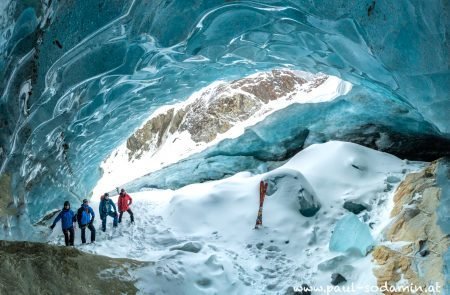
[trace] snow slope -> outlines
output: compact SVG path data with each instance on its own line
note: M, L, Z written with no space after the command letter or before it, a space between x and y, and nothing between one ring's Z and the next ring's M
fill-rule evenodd
M108 221L107 233L99 232L96 244L77 246L85 251L113 257L124 257L153 262L155 264L136 272L137 286L143 294L284 294L289 287L300 287L303 282L315 288L330 288L331 274L339 271L349 280L344 286L358 288L377 285L372 274L370 256L360 257L343 253L330 252L328 244L335 224L341 218L350 213L342 207L344 200L355 200L366 204L370 209L359 214L360 219L372 226L371 233L377 243L383 242L380 233L389 221L392 195L398 183L406 173L421 168L424 163L408 163L393 156L350 143L340 142L330 142L311 146L299 153L283 166L266 174L254 175L243 172L226 179L206 183L190 185L175 191L147 191L134 194L132 208L135 213L136 225L128 226L129 217L125 212L124 221L116 231L111 228L112 219ZM299 187L290 182L280 182L275 192L265 198L262 229L254 230L259 200L259 180L270 179L283 174L297 180L300 186L313 192L322 206L314 217L301 216L296 195ZM340 255L344 255L340 264L318 270L318 264ZM62 234L55 230L49 238L49 242L63 244ZM98 199L91 203L97 212ZM360 290L356 289L355 294L365 294ZM97 218L96 229L101 227ZM80 244L78 231L76 244ZM327 294L323 291L312 294Z

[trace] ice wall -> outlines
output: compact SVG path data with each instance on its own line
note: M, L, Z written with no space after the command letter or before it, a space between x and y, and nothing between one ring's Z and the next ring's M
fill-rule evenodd
M375 95L361 86L356 86L347 94L329 102L314 104L295 104L276 112L257 124L246 129L243 135L236 138L224 140L218 144L175 164L169 166L125 184L130 191L136 191L146 188L167 188L174 189L193 183L219 179L241 171L248 171L259 173L278 166L300 150L315 143L322 143L331 140L349 141L394 154L402 158L431 160L450 151L450 141L439 137L439 132L414 109L402 102L396 101L382 95Z
M374 95L369 100L379 96L408 105L427 121L431 127L444 133L439 136L448 138L449 127L447 117L450 104L448 21L449 1L328 0L324 1L221 1L217 0L165 1L126 0L122 1L86 0L61 1L6 0L1 3L0 36L0 182L4 188L1 198L1 223L6 224L7 232L21 222L17 216L27 213L32 223L38 221L49 210L59 208L63 199L76 201L88 195L101 174L98 164L139 125L156 107L186 98L190 93L218 79L234 79L261 70L281 67L333 74L362 87ZM400 110L396 117L405 116Z

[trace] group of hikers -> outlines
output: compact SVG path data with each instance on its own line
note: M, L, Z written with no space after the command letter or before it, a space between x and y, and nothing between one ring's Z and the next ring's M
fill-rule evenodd
M87 227L91 233L91 243L95 242L95 230L93 223L95 216L93 209L88 205L89 201L85 199L75 215L73 211L71 210L69 201L65 201L63 209L59 213L50 227L53 230L57 222L61 219L62 226L62 230L64 234L66 246L74 246L74 226L77 222L81 232L81 239L83 244L86 243L85 231ZM132 203L132 198L126 193L125 189L122 188L120 192L117 205L118 211L114 202L109 197L109 193L102 194L99 208L99 212L102 223L102 231L106 232L106 221L108 216L113 218L113 227L117 227L122 220L123 213L128 212L132 225L134 222L134 216L130 206ZM268 187L268 183L263 180L260 183L260 203L255 228L258 229L262 224L262 210L265 197Z
M62 230L64 234L66 246L73 246L74 243L75 226L77 222L81 231L81 240L84 245L86 242L85 232L87 227L90 231L91 235L91 243L95 242L95 229L93 225L95 214L93 210L89 205L89 201L85 198L80 208L78 209L76 214L71 210L69 201L65 201L63 209L59 213L50 227L53 230L57 222L61 220ZM116 206L110 198L108 193L102 194L99 208L99 212L102 223L102 231L106 232L106 220L108 216L113 217L113 227L117 227L122 220L123 213L128 212L132 225L134 222L134 215L130 208L133 199L126 193L125 189L122 188L120 192L117 205L119 206L117 211Z

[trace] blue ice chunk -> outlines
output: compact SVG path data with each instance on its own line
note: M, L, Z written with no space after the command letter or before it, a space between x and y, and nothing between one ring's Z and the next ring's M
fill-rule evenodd
M371 235L369 227L365 223L361 222L357 216L353 214L349 214L338 221L335 228L330 241L329 248L331 251L346 252L350 251L358 253L364 256L367 254L371 247L375 243Z

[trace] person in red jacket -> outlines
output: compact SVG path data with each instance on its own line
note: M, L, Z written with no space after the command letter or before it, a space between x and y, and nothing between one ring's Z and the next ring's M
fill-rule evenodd
M121 223L122 219L122 216L124 212L128 212L130 216L131 222L132 223L134 223L134 217L133 213L129 207L132 203L132 199L126 192L122 187L118 200L118 202L119 218L118 223Z

